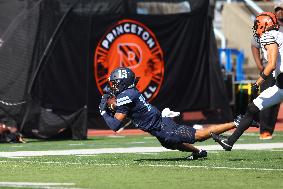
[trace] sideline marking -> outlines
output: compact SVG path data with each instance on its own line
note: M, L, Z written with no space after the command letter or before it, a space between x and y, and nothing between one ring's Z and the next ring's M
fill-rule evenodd
M148 167L153 167L176 168L176 167L181 168L187 168L192 169L197 168L214 169L218 169L237 170L245 170L264 171L283 171L283 169L261 168L254 167L256 168L248 167L224 167L215 166L217 167L209 166L198 166L182 165L178 165L160 164L142 164L144 165L138 164L134 165L128 164L117 164L115 163L111 164L95 163L91 163L91 165L96 166L114 166L127 167L131 166ZM45 162L40 161L23 161L23 163L35 163L52 164L62 164L62 162L49 161ZM72 165L82 165L85 163L69 162L64 162L65 164ZM9 163L13 161L11 161L0 161L0 163ZM69 188L72 189L74 188ZM1 187L1 183L0 185Z
M18 157L24 157L45 156L49 156L70 155L90 155L99 154L120 153L145 153L164 152L171 151L173 150L166 149L163 147L130 147L128 148L112 148L90 149L82 149L64 150L60 150L38 151L24 151L4 152L0 152L0 157L5 157L9 158ZM255 144L240 144L234 145L233 150L269 150L279 148L283 148L283 143L259 143ZM209 151L214 150L223 150L221 146L219 145L208 145L204 146L195 146L201 149L205 149Z
M48 183L44 183L28 182L0 182L0 185L5 185L3 184L8 185L27 185L36 186L34 185L39 186L59 186L57 185L66 186L75 185L75 183L50 183L46 182Z
M237 170L248 170L265 171L283 171L283 169L279 169L263 168L257 168L245 167L241 168L235 167L218 167L202 166L197 166L181 165L147 165L149 166L156 167L154 166L161 167L177 167L175 166L182 168L198 168L215 169L220 169Z
M81 188L75 188L71 186L75 186L75 183L45 183L27 182L0 182L0 187L5 187L20 188L24 188L28 187L28 188L45 189L83 189ZM67 188L61 186L68 186Z

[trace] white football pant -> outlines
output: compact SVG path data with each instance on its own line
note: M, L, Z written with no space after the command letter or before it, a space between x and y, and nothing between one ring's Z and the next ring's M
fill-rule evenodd
M278 88L275 84L274 86L268 88L261 93L257 98L253 100L253 103L261 110L265 109L279 103L282 101L283 101L283 89Z

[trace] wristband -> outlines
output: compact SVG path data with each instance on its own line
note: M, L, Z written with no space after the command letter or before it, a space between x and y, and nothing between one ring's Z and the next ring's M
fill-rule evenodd
M261 76L263 80L266 80L268 76L265 75L263 71L259 74L260 76L260 78Z

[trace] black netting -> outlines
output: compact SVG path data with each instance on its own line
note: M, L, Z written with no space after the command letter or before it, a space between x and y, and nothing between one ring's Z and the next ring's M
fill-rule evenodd
M86 127L81 126L87 124L87 109L83 108L75 112L70 114L66 114L57 112L53 112L51 109L47 109L39 107L37 107L37 110L33 112L34 113L29 115L34 117L28 119L26 125L23 129L23 133L27 136L32 137L36 137L44 139L61 138L83 139L87 139L86 132L87 134ZM34 109L37 106L33 106Z
M0 35L3 36L4 32L7 33L7 29L8 27L11 23L22 11L26 5L26 3L25 1L15 0L1 0L0 3L1 8L0 17L1 20L0 25Z
M184 86L189 87L201 81L206 83L206 86L217 85L216 89L221 90L219 77L214 77L215 72L207 75L209 55L207 44L215 39L209 36L212 29L210 19L207 14L208 4L206 0L195 1L191 0L182 1L178 0L80 0L0 0L1 11L0 20L0 118L7 118L15 120L21 129L27 133L34 134L33 130L37 130L38 137L47 138L54 137L61 130L70 130L72 139L85 139L87 125L97 128L101 123L101 118L97 107L101 95L98 89L94 76L94 58L95 50L101 39L112 26L123 19L131 19L144 24L155 33L156 37L164 51L165 71L169 70L178 63L179 68L165 76L164 82L172 82L162 89L160 93L169 94L167 99L160 97L154 102L160 107L171 105L182 110L193 110L201 108L218 107L223 103L223 94L212 90L208 87L197 87L198 91L195 95L188 91L183 94L178 91L183 90ZM189 74L190 62L200 61L201 73L205 77L195 82L185 83L192 80L187 76L194 76L198 74ZM194 100L186 104L182 102L187 100L185 96L199 97L199 101ZM177 80L184 83L176 86L170 78L165 77L171 74ZM214 78L215 82L207 80L208 76ZM173 83L176 90L170 90ZM213 93L209 99L207 93ZM179 74L187 70L186 74Z
M34 126L40 126L40 134L44 133L49 137L53 134L57 128L63 127L59 120L42 113L41 109L34 106L30 97L30 90L38 72L44 61L45 56L53 45L51 41L60 22L67 11L79 1L65 1L61 3L54 0L38 0L16 1L7 0L0 2L1 8L6 8L1 11L0 23L1 21L0 30L1 34L0 43L0 72L1 76L0 80L0 117L12 119L16 121L19 127L24 127L23 121L28 123L32 122ZM72 136L75 139L86 138L86 131L82 129L84 133ZM52 123L57 122L56 127ZM68 127L74 123L73 120ZM43 133L44 126L46 129ZM39 120L37 124L35 120ZM83 125L79 127L83 128Z
M32 62L33 51L37 30L39 15L40 1L2 1L1 4L8 9L2 9L3 17L0 18L1 26L1 37L0 58L1 62L0 67L0 72L1 76L0 81L0 117L11 117L18 122L21 122L22 112L26 104L26 96L29 78L32 74L31 62Z

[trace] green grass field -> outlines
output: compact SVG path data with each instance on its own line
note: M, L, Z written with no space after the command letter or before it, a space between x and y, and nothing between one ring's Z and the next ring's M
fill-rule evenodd
M168 188L172 189L193 188L215 188L219 189L234 188L252 189L269 188L283 188L283 149L277 148L278 149L258 150L235 150L230 152L226 152L221 150L209 151L209 155L206 160L188 161L184 159L189 153L175 151L148 153L117 153L86 155L67 155L63 156L55 155L51 156L17 157L0 157L0 188L47 188L60 189L67 188L110 189L114 188L129 189L135 188L146 189ZM0 152L33 151L67 150L76 149L124 148L133 147L156 147L160 146L155 138L147 136L94 137L83 141L48 141L30 140L25 144L0 144ZM283 133L276 132L273 140L267 141L260 141L256 133L250 133L244 136L239 140L239 144L262 143L283 143ZM212 139L195 145L214 145L216 144Z

